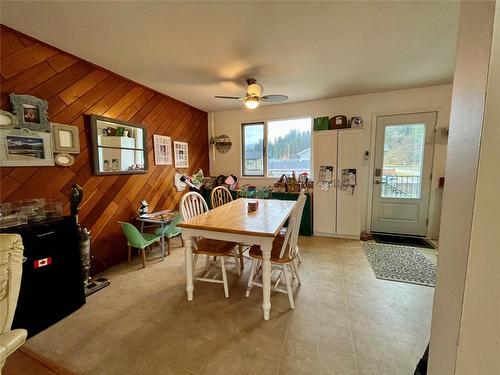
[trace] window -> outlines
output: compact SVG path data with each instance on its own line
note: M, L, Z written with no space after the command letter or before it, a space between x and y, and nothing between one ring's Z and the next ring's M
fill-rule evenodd
M242 124L242 176L280 177L283 174L291 174L293 170L297 173L307 172L311 174L311 118L302 118L298 119L282 120Z
M421 182L425 141L425 124L404 124L402 125L393 125L385 127L384 142L383 169L382 180L383 184L381 192L381 196L385 198L405 198L416 199L420 198L421 192Z
M252 124L242 124L242 148L243 152L242 159L242 174L245 176L264 176L264 123L254 123Z

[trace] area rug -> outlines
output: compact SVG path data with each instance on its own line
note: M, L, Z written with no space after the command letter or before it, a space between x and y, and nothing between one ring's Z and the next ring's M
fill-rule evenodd
M427 286L435 286L436 272L436 268L433 263L422 254L417 248L406 246L391 245L369 242L362 242L362 247L376 277L380 279L410 283Z

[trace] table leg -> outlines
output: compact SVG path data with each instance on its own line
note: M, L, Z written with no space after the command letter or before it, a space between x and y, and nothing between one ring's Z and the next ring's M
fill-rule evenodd
M192 241L191 237L183 237L185 245L185 262L186 284L186 289L188 300L190 302L193 298L193 292L194 288L193 281L193 267L192 260L193 262L192 249Z
M164 223L161 223L161 234L162 232L161 239L161 259L163 262L165 255L165 248L164 231Z
M272 241L261 246L262 253L263 257L262 271L263 291L263 304L262 304L264 315L264 320L269 320L271 307L270 295L271 289L271 265L270 258L272 247Z
M141 233L143 233L144 227L144 223L145 222L141 221L141 230L140 228Z

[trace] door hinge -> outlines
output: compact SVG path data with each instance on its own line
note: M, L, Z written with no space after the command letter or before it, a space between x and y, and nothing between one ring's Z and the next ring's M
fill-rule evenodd
M432 180L433 174L431 171L430 176L430 180Z
M429 223L429 219L426 219L426 225L427 227Z

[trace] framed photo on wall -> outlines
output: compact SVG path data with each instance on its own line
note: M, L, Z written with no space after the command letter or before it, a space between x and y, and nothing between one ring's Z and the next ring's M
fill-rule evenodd
M19 122L19 127L28 129L34 131L39 131L50 132L51 129L47 114L48 106L48 102L30 95L22 95L10 94L12 109Z
M153 137L154 149L155 165L172 165L172 153L171 138L167 136L159 135L154 134Z
M189 166L188 155L188 143L184 142L174 141L174 148L175 164L175 168L188 168Z
M54 145L54 152L59 153L78 154L80 151L79 133L79 129L77 126L60 124L52 123L52 130Z
M0 131L0 166L5 167L40 166L53 166L54 162L51 138L51 134L44 132L32 132L27 129L8 131L4 130Z

